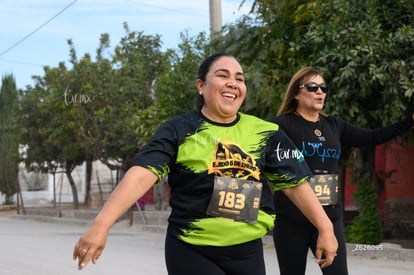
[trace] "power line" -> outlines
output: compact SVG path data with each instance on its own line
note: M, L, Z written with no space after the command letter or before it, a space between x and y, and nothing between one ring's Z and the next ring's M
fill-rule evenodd
M19 64L33 66L39 67L43 67L44 65L45 64L40 64L32 63L16 60L10 60L8 59L0 58L0 62L14 63Z
M58 16L71 6L77 2L77 0L74 0L60 11L48 20L33 31L11 46L2 52L0 53L0 57L2 56L14 48L32 35L38 31L42 28L49 23Z

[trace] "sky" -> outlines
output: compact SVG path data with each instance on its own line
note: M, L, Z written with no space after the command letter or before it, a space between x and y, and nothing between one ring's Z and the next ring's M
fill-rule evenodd
M34 86L32 75L44 76L43 66L57 67L59 62L65 62L69 68L69 47L67 43L68 38L73 41L78 59L88 52L94 58L101 34L108 32L112 47L116 46L125 34L123 23L127 21L130 31L143 32L144 35L160 35L163 45L163 49L176 48L180 41L180 33L186 32L191 36L195 36L200 32L209 33L210 28L209 5L209 0L154 0L150 1L138 0L2 0L0 4L0 72L2 76L12 74L16 81L17 88L22 89L29 85ZM223 25L233 23L242 16L247 14L251 7L252 1L248 1L240 8L241 0L221 0Z

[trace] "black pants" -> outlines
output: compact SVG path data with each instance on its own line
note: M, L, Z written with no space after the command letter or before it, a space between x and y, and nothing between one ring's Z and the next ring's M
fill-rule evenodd
M288 220L276 218L275 227L273 233L274 241L281 275L304 275L306 270L307 258L309 247L312 251L315 254L318 231L310 222L292 222ZM336 258L331 265L321 270L324 275L348 275L346 252L346 244L341 217L332 221L334 228L335 235L339 245Z
M224 247L200 246L191 245L183 242L171 236L167 232L165 247L165 256L167 269L169 275L250 275L265 275L265 269L262 240L260 239L243 244Z

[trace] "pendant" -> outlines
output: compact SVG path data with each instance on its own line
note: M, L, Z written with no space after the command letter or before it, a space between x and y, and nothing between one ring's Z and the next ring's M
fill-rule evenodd
M321 137L322 136L322 132L320 130L316 129L315 128L314 133L317 137Z

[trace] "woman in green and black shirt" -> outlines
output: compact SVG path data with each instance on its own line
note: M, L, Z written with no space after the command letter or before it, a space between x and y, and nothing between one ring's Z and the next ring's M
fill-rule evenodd
M83 268L91 259L94 263L103 249L109 229L116 220L155 183L168 174L171 191L170 204L171 208L165 246L166 265L169 274L206 274L210 275L219 274L258 275L265 274L263 251L261 238L273 228L275 216L273 204L272 190L283 190L298 206L321 232L319 261L323 251L328 257L323 265L329 265L333 260L337 245L330 222L309 186L304 184L311 173L298 150L276 124L238 112L246 94L244 75L240 65L234 57L223 54L215 54L206 59L200 67L196 86L199 93L199 110L175 117L161 125L150 142L139 151L122 181L113 192L91 227L75 245L74 258L79 260L79 269Z

